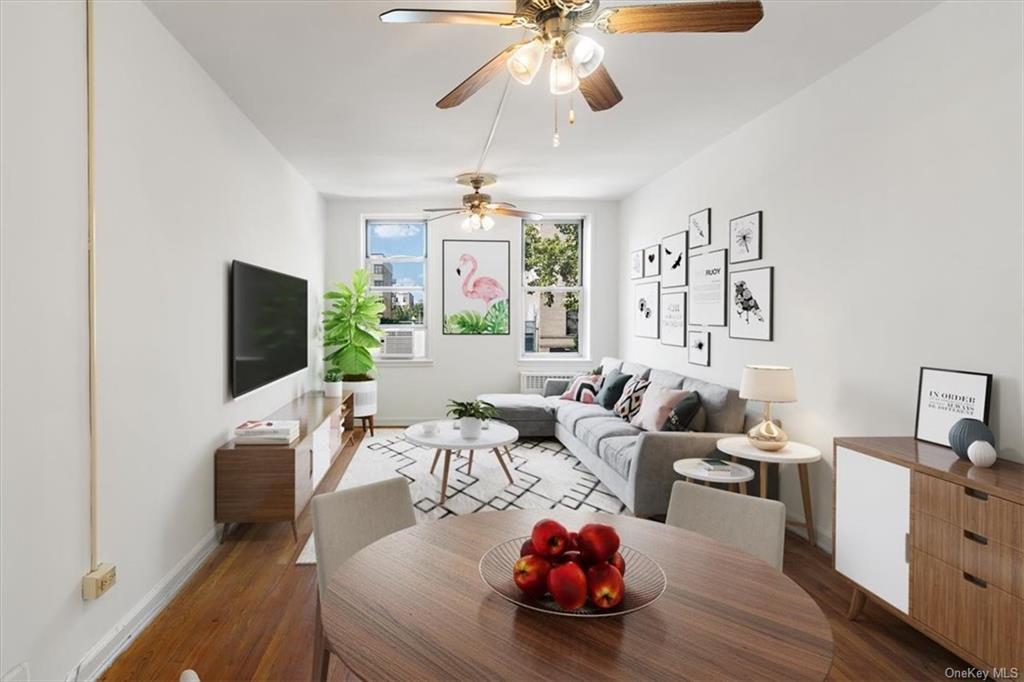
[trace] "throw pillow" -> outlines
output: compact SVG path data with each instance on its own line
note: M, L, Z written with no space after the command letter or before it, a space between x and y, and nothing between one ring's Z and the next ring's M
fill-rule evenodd
M673 408L660 428L661 431L700 431L704 424L698 426L696 418L702 409L699 393L695 392L688 392Z
M625 385L620 399L616 402L613 408L614 413L627 421L632 419L640 409L644 393L651 384L648 380L633 376Z
M567 390L559 398L563 400L569 400L589 404L594 402L602 383L603 378L598 375L583 375L575 378Z
M633 377L623 373L616 369L612 369L607 375L604 380L601 388L596 397L596 402L606 409L612 410L615 404L621 396L626 383Z
M679 389L674 389L658 385L651 385L645 392L642 399L640 409L630 421L631 425L650 431L657 431L664 425L673 409L690 392Z

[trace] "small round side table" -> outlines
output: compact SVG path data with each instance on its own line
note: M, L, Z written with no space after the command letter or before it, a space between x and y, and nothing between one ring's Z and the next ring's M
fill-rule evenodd
M739 486L739 491L743 494L747 494L747 482L753 479L755 473L749 467L735 463L729 463L730 469L726 471L707 471L701 465L703 458L690 458L686 459L676 460L673 464L674 471L685 478L703 481L706 486L713 482Z
M739 458L760 462L760 497L767 497L767 472L769 463L786 464L796 464L798 469L805 517L805 526L809 542L816 547L816 537L813 520L809 481L808 464L819 461L822 455L818 449L809 445L791 441L779 451L764 451L750 444L746 436L735 436L719 439L716 446L721 452Z

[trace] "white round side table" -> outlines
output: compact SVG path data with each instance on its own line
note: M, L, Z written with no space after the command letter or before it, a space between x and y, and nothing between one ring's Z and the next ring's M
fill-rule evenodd
M747 482L753 479L755 473L749 467L735 463L729 463L730 467L729 471L708 471L701 466L703 459L699 458L675 460L673 467L674 471L685 478L703 481L707 486L711 483L722 483L739 486L739 491L743 494L747 494Z
M502 457L501 448L512 459L508 446L516 442L519 436L518 430L504 423L491 420L488 427L482 430L478 438L465 438L451 420L436 421L437 430L429 435L424 433L422 423L409 426L405 431L406 440L422 447L436 449L431 469L432 474L443 450L444 460L440 499L442 505L446 500L450 461L453 454L463 450L469 450L469 460L468 473L472 471L474 450L492 450L511 485L514 481Z
M798 469L805 517L805 526L809 542L816 547L816 536L814 528L807 464L819 461L822 455L819 449L809 445L791 441L779 451L765 451L751 445L746 436L735 436L719 439L716 446L721 452L738 458L760 462L760 497L767 497L767 472L769 464L796 464Z

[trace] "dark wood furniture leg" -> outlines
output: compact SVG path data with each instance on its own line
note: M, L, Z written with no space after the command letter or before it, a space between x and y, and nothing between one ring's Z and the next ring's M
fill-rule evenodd
M856 619L862 611L866 602L866 595L861 589L854 587L847 615L847 619L852 620Z
M436 449L432 465L430 469L430 473L433 474L435 470L437 464L441 453L441 449Z
M441 505L445 503L447 498L447 490L450 462L452 455L452 451L447 449L444 451L444 459L442 479L442 486L440 498Z
M510 484L514 483L514 481L500 452L501 451L494 447L493 451Z
M808 541L812 546L816 546L816 536L812 511L812 504L809 483L809 472L807 464L798 464L798 469L802 494L806 528Z
M326 682L328 678L329 663L331 653L323 633L320 605L318 596L317 601L314 642L314 661L312 678L313 682Z
M369 421L369 428L371 437L375 437L374 427L375 425L374 420L374 416L372 415L368 417Z
M759 468L760 486L760 498L768 498L768 467L769 463L762 461Z

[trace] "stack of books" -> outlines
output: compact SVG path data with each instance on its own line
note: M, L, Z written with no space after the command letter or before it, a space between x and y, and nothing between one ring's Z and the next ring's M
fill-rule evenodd
M731 469L730 462L717 458L706 458L701 460L700 467L703 471L711 473L728 473Z
M245 445L286 445L299 438L299 420L251 420L239 425L234 431L236 444Z

